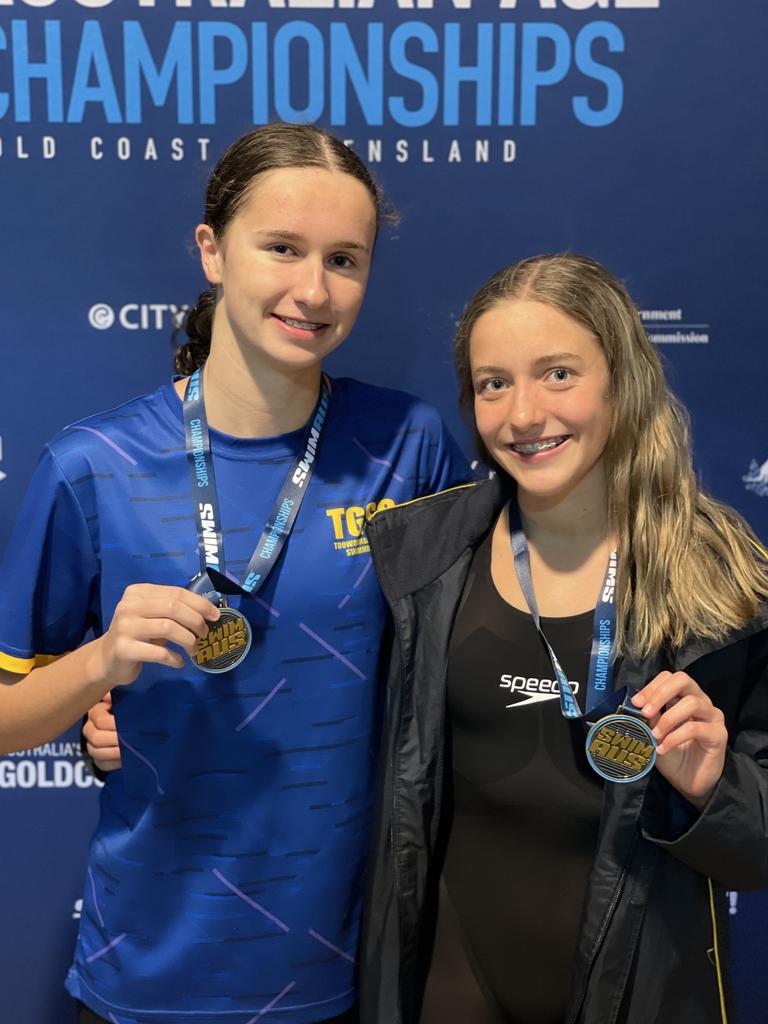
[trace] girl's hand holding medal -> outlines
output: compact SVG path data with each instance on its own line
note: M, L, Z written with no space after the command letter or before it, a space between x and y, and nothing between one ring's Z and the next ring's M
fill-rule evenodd
M684 672L663 671L632 698L633 705L639 709L648 722L658 743L656 767L666 780L691 803L700 809L706 804L723 772L728 735L722 711L713 705L710 699L693 679Z
M135 584L127 587L116 608L108 631L94 642L95 672L110 687L129 684L137 678L143 664L152 662L180 670L186 663L182 655L167 645L172 644L182 648L193 661L197 652L197 641L208 634L209 624L218 621L220 609L205 598L179 587L149 584Z

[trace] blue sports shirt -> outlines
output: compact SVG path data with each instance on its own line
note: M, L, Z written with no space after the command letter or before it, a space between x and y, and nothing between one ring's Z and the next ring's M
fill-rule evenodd
M187 663L182 671L146 664L136 682L112 694L124 767L109 776L102 792L100 821L91 845L78 943L66 987L96 1013L118 1024L268 1023L309 1024L341 1013L354 1002L355 955L375 767L379 656L387 615L372 568L364 525L375 509L407 501L467 479L467 465L435 411L409 395L337 378L316 469L290 539L259 597L230 599L251 621L254 643L243 664L224 675L209 675ZM199 570L192 487L185 449L181 401L170 383L147 396L71 425L46 446L0 570L0 667L21 673L80 644L90 628L98 635L107 629L126 585L143 582L184 586ZM304 436L304 429L271 439L241 439L211 430L227 569L240 577Z

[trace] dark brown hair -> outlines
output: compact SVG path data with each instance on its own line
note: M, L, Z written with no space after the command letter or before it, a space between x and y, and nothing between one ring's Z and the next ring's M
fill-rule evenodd
M362 160L340 140L317 126L276 123L258 128L241 137L224 152L209 178L205 198L204 223L211 227L216 237L221 238L230 222L247 198L254 181L260 175L279 168L316 167L347 173L362 183L370 194L376 213L376 231L382 219L391 219L385 209L384 198ZM217 296L216 288L212 287L202 292L185 317L183 327L188 339L175 353L175 370L181 374L190 374L204 363L210 351L212 325Z

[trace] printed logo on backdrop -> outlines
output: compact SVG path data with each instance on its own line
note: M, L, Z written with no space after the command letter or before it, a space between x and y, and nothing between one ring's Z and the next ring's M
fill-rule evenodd
M759 497L768 497L768 458L760 465L757 460L753 459L750 464L748 473L742 477L746 489L753 492Z
M640 309L639 313L644 326L652 342L657 345L666 344L679 344L704 345L710 343L710 323L692 322L685 316L682 308L678 307L674 309Z
M589 130L613 125L622 115L625 92L635 84L624 77L638 11L653 17L663 0L511 0L119 0L0 0L0 11L9 16L1 27L0 158L53 163L72 154L104 168L118 161L206 162L211 140L203 129L231 109L257 126L272 120L324 123L341 136L356 125L347 142L371 163L515 163L532 129L546 129L549 118L566 116ZM164 110L169 130L157 133L157 109ZM632 62L641 69L654 59L650 51ZM140 126L152 122L152 134ZM80 9L82 22L71 16Z
M88 321L91 327L98 330L107 330L116 325L127 330L150 330L165 331L181 327L184 316L190 306L183 304L161 303L128 303L116 308L106 303L95 303L88 310Z
M89 789L94 786L101 787L102 783L89 771L81 757L81 744L76 741L59 741L0 757L0 790L15 789L27 790L36 789Z

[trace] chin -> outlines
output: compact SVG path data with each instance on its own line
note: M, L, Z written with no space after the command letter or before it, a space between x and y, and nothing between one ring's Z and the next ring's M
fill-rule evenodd
M521 466L501 457L496 457L494 461L497 465L517 486L519 492L524 493L533 498L548 499L564 496L577 486L582 477L575 474L565 474L560 470L553 472L538 468Z
M303 342L299 341L287 345L283 344L274 350L274 356L280 360L293 365L311 366L320 362L332 353L339 345L341 341L335 339Z
M289 348L280 348L267 353L269 360L274 364L288 370L308 370L322 364L323 360L330 350L315 348L306 348L302 346L293 346Z

